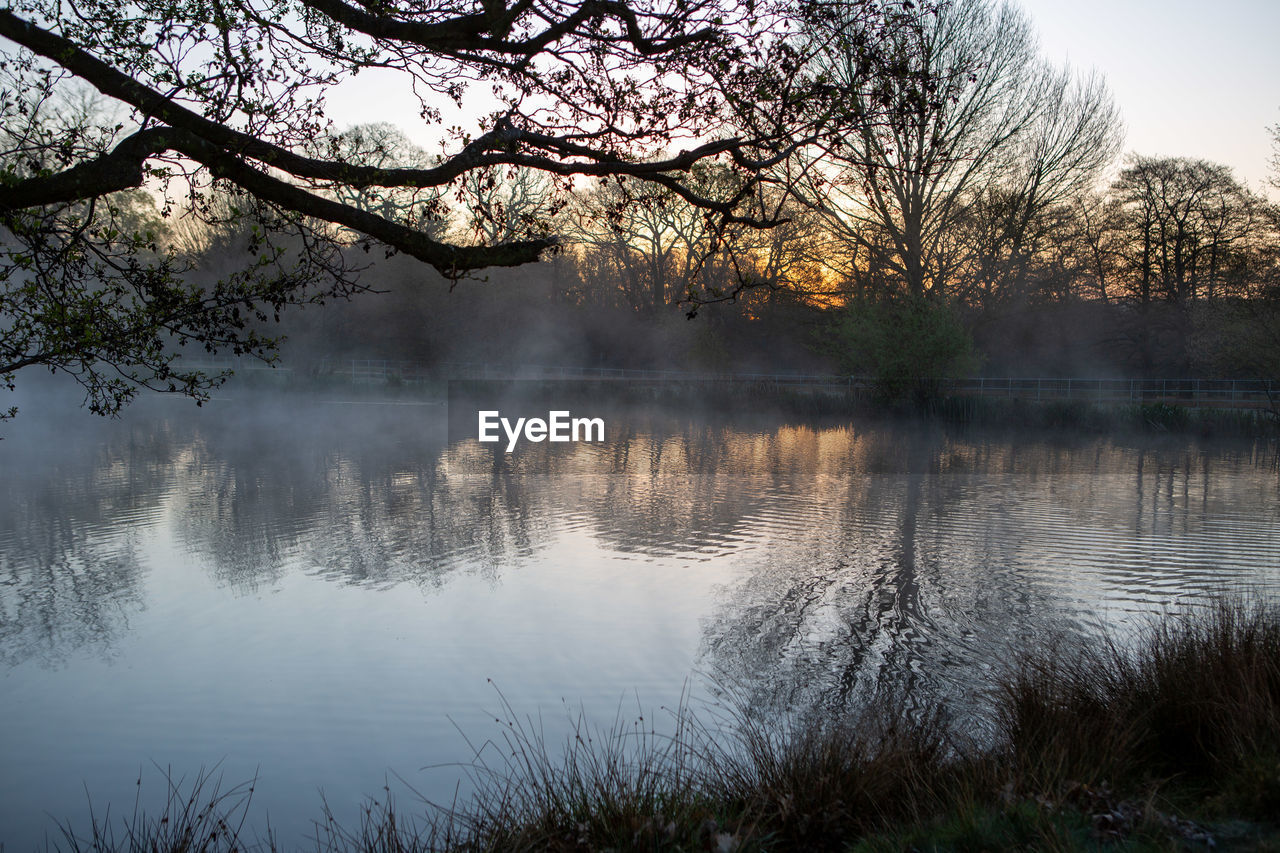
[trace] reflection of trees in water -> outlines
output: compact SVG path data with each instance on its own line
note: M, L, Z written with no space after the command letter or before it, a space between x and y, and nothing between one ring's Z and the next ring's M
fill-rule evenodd
M725 687L744 693L755 704L797 707L819 702L841 705L862 700L882 682L911 693L919 684L940 629L921 591L921 575L935 569L918 545L921 506L944 500L948 479L937 476L946 447L941 435L910 432L893 436L882 433L851 436L846 455L828 458L829 467L812 481L823 487L808 497L829 516L803 536L769 550L766 564L756 567L707 632L705 655L713 676Z
M302 570L345 584L438 586L459 570L493 577L573 530L615 553L693 560L729 555L744 578L706 631L705 665L723 684L785 701L856 702L881 683L924 693L950 678L957 685L1063 613L1062 567L1032 565L1038 537L1073 520L1043 514L1035 500L1094 525L1099 511L1117 528L1155 538L1192 533L1236 490L1259 487L1252 481L1211 473L1208 452L1122 450L1098 441L1072 446L947 438L941 431L762 424L744 427L691 418L647 416L613 419L604 445L522 445L513 455L468 441L446 444L441 414L425 407L341 407L314 404L226 410L197 419L170 417L94 435L78 450L23 467L0 500L6 538L0 539L0 640L11 659L49 658L85 644L108 646L130 611L143 603L134 539L138 525L164 519L193 558L223 584L246 591ZM1246 457L1227 461L1229 470L1252 464ZM1032 502L1010 488L1032 486Z
M676 420L652 421L622 433L612 440L612 474L589 482L578 499L591 512L594 537L612 550L662 556L715 554L742 547L746 541L767 539L774 528L788 526L793 512L807 504L802 495L823 469L822 456L844 441L845 430L816 431L809 428L771 424L765 429L745 431L728 426Z
M434 585L459 565L491 567L495 561L529 544L519 480L502 474L500 464L484 482L465 477L454 480L443 470L444 426L425 406L405 411L362 407L358 409L321 409L329 418L300 432L293 413L278 413L280 424L269 419L232 431L202 430L199 438L179 460L180 474L175 506L176 528L188 547L210 565L218 581L249 590L294 570L310 571L343 583L380 586L404 582Z
M527 506L523 477L502 458L449 475L442 469L443 429L426 411L314 405L309 407L228 409L196 418L169 410L163 418L103 424L71 441L30 442L36 454L8 459L6 488L0 492L0 635L5 663L59 659L86 645L107 650L127 625L128 613L144 606L143 567L136 542L147 525L164 524L192 556L191 563L207 569L219 583L252 590L297 569L353 584L436 583L460 565L491 573L500 562L534 547L536 510Z
M11 666L29 659L53 664L80 647L109 648L127 626L128 613L143 607L137 561L128 543L98 541L47 528L4 544L28 558L20 563L6 554L0 556L0 638L0 663Z
M610 550L651 555L720 552L751 535L779 491L811 474L811 454L788 435L818 435L803 427L777 434L749 433L679 421L617 425L606 445L524 445L513 454L467 441L445 445L442 426L428 415L417 421L375 410L358 418L351 412L299 433L294 413L246 418L233 428L202 428L175 454L174 525L187 547L211 565L218 580L248 590L300 568L345 583L382 585L407 582L434 587L457 569L491 574L550 543L565 528L578 526Z
M1224 553L1219 539L1205 539L1205 522L1222 516L1231 505L1265 506L1266 496L1245 494L1265 486L1265 477L1236 476L1237 466L1211 462L1208 451L1124 449L1099 441L1064 447L1053 443L951 439L939 433L876 430L853 436L846 456L834 456L811 480L810 498L828 514L820 525L772 548L749 568L705 633L704 665L718 684L760 706L860 703L884 688L905 691L919 706L945 701L962 713L973 711L982 698L973 688L1029 644L1099 626L1105 615L1090 610L1109 600L1119 609L1157 608L1171 579L1182 595L1212 594L1231 578L1251 571L1247 551ZM1110 550L1114 541L1157 550L1151 564ZM1196 547L1215 554L1196 564Z
M114 425L88 442L69 441L55 425L35 424L30 429L41 437L33 442L28 432L6 442L5 485L0 494L0 663L11 666L29 659L51 665L83 646L106 650L127 627L128 615L143 607L142 582L136 543L136 527L153 521L170 478L162 460L171 452L172 436L168 430Z
M30 637L5 643L18 657L30 657L42 630L46 654L57 644L67 651L86 641L107 644L125 601L141 606L140 566L131 543L138 522L163 521L200 566L224 584L247 591L271 583L291 571L310 571L343 583L381 585L407 582L434 587L457 570L492 574L549 543L566 527L580 527L608 549L650 555L722 553L755 532L781 494L813 473L812 446L819 434L804 428L747 432L682 420L619 424L618 438L603 445L527 446L511 455L467 442L446 446L436 413L422 409L311 406L226 408L194 417L168 410L165 417L113 425L99 424L50 464L26 466L5 495L8 536L3 549L5 637Z
M1068 600L1088 595L1072 588L1071 566L1038 564L1037 547L1060 531L1106 523L1151 537L1185 534L1211 513L1204 453L1128 450L1093 441L1075 446L950 438L940 430L781 427L747 430L686 419L615 421L606 445L523 445L513 454L467 441L445 445L436 432L394 418L383 425L360 421L303 442L259 429L257 443L205 436L186 450L178 509L182 534L226 583L249 587L299 567L345 583L441 585L455 571L498 573L574 529L614 552L691 559L728 554L747 568L744 581L706 634L706 665L724 684L769 693L781 701L857 702L884 683L925 696L975 683L975 673L1006 658L1029 638L1076 628ZM1160 501L1143 500L1143 489L1158 491ZM381 438L353 443L352 434Z

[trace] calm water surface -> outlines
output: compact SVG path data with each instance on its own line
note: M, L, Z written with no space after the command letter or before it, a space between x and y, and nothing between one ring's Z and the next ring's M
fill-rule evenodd
M288 847L303 842L324 798L344 818L394 774L429 796L448 801L462 775L454 765L499 730L504 700L518 716L539 715L554 738L579 711L602 723L732 694L761 705L853 704L885 684L967 713L1013 648L1060 633L1127 632L1147 613L1192 606L1230 592L1280 593L1280 475L1267 445L980 434L900 425L695 417L659 410L612 416L603 445L522 445L511 455L471 441L448 441L441 407L400 403L240 398L198 412L178 401L147 400L114 424L54 405L31 405L0 441L0 840L8 851L30 850L59 819L131 808L140 772L144 791L163 790L159 766L186 777L217 764L228 783L259 776L252 821L275 829Z

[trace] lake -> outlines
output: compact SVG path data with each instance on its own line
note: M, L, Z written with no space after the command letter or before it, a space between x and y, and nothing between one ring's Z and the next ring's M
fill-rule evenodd
M325 800L343 820L385 785L448 802L466 777L459 765L511 718L539 720L554 743L577 715L605 724L734 701L768 709L855 705L886 686L923 705L942 701L958 718L981 714L982 692L1022 647L1059 636L1125 636L1152 614L1206 604L1222 594L1280 594L1280 475L1267 442L1210 443L1172 436L1116 438L997 433L888 421L806 420L765 413L734 417L651 407L609 411L603 443L522 443L513 451L448 434L444 407L413 400L235 394L197 410L186 401L146 398L112 423L53 400L32 400L0 441L0 837L6 851L31 850L64 819L131 811L139 777L144 799L164 793L164 769L178 779L215 767L229 785L258 776L251 821L300 847Z

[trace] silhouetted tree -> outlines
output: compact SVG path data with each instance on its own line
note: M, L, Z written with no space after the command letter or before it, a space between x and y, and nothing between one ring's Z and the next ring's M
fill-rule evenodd
M1201 160L1135 157L1112 187L1126 214L1129 234L1128 264L1132 291L1143 304L1159 299L1184 304L1200 299L1211 300L1236 284L1227 277L1233 252L1241 249L1260 224L1261 202L1235 179L1228 167Z
M1268 230L1268 205L1240 184L1226 166L1195 159L1134 157L1112 187L1122 236L1118 281L1136 310L1131 325L1142 368L1148 372L1158 363L1189 370L1193 359L1188 347L1192 330L1191 307L1230 296L1247 296L1265 267L1258 252Z
M1270 162L1272 173L1268 183L1272 186L1280 190L1280 122L1269 129L1272 139L1272 146L1273 150Z
M36 363L77 377L97 412L115 412L142 385L203 397L209 378L173 365L174 346L191 345L269 357L275 343L254 324L273 319L283 306L358 293L358 265L344 249L351 241L409 254L453 278L478 268L534 262L557 243L553 234L497 232L498 242L452 242L437 233L434 198L475 170L531 168L566 184L575 176L615 177L650 183L729 223L744 219L742 204L761 171L813 137L792 119L807 99L799 56L781 23L790 5L651 0L394 3L371 6L335 0L183 2L72 0L55 8L25 0L0 11L0 34L18 47L0 58L0 281L4 282L0 377ZM188 261L170 251L162 228L132 227L133 210L121 194L145 186L168 215L185 195L232 187L255 201L242 211L251 222L246 268L211 285L192 286ZM390 69L421 98L421 118L440 133L443 153L431 164L406 164L379 156L393 148L369 133L332 135L322 93L369 68ZM125 109L123 121L66 115L67 85L76 77ZM739 176L731 196L704 196L686 179L693 166L712 157ZM475 105L478 91L493 110L472 128L444 129L441 104ZM856 25L874 39L882 16L872 0L849 3ZM415 190L431 204L382 203ZM746 132L724 132L724 116Z
M1027 16L1009 3L995 8L983 0L960 0L937 9L932 18L904 22L890 31L891 54L904 71L873 90L861 85L862 43L819 26L807 35L822 46L815 61L823 78L850 98L849 111L835 119L845 131L833 137L802 190L808 202L822 210L834 231L863 250L865 262L890 272L912 296L945 293L965 269L972 248L960 238L963 218L984 215L1000 240L985 251L996 264L986 273L999 281L1024 274L1036 234L1037 216L1085 188L1118 147L1117 116L1103 82L1095 76L1078 82L1068 71L1049 68L1037 58L1035 40Z

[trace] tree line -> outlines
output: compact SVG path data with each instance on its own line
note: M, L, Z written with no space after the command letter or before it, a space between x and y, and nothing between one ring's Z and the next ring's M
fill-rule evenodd
M1186 158L1120 157L1123 125L1104 80L1043 61L1028 17L1014 5L972 0L933 3L808 0L769 2L413 2L352 6L341 1L22 2L0 12L0 34L12 43L0 60L0 373L11 387L19 370L39 365L77 378L93 410L113 414L143 386L204 398L216 380L173 358L185 348L275 357L281 313L296 305L338 303L285 324L297 346L310 351L446 359L512 357L670 366L791 365L876 373L889 395L927 391L928 381L964 371L1272 376L1280 365L1280 213L1222 165ZM397 73L420 95L422 124L437 128L437 152L415 144L389 123L337 129L323 102L325 91L369 68ZM493 109L470 130L448 125L448 105L470 105L482 91Z

